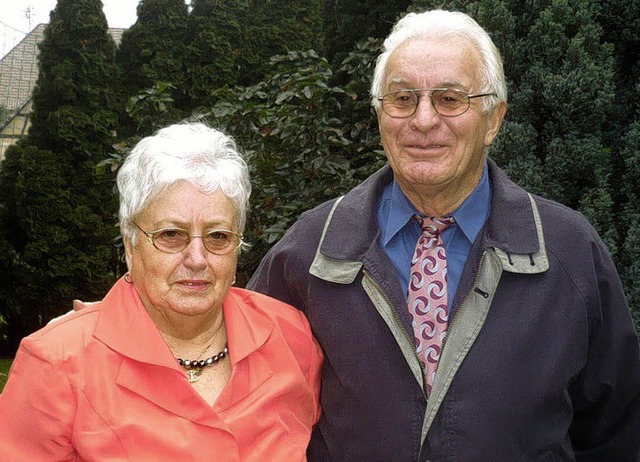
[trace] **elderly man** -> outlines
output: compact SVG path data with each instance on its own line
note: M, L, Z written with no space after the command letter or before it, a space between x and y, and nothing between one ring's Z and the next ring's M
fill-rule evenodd
M326 355L321 395L323 414L308 451L309 461L573 461L640 461L640 357L638 340L614 265L599 236L579 213L528 193L513 183L485 154L498 132L506 112L506 85L500 55L486 32L464 13L432 11L403 17L386 40L375 70L372 93L388 165L343 197L306 212L265 258L248 286L294 305L306 314Z

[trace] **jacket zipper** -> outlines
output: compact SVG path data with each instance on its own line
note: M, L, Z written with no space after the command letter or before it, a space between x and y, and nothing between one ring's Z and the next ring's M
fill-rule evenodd
M363 268L363 275L375 286L377 290L383 297L391 309L393 319L395 320L397 326L399 326L404 334L410 345L415 345L415 338L411 336L400 319L389 298L377 282L373 279L368 271ZM428 396L426 392L424 370L425 370L424 366L418 357L414 347L412 350L421 367L423 383L421 387L426 400L428 401ZM417 462L420 462L420 456L422 452L422 443L419 446Z
M363 268L363 273L372 283L383 297L391 309L391 313L396 323L396 325L400 327L405 337L410 345L415 345L415 339L413 335L410 335L394 308L392 303L380 286L373 278L367 270ZM420 360L414 347L413 349L414 355L421 367L423 383L421 388L426 399L429 399L425 391L424 380L425 379L424 374L425 369L424 365Z

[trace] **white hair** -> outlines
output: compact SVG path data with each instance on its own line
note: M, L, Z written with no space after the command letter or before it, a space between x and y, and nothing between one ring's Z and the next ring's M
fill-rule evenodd
M398 21L389 35L384 42L382 51L377 60L370 92L373 105L376 110L380 109L379 97L383 96L385 82L384 81L386 68L389 58L399 45L408 40L427 37L444 39L454 37L466 40L475 46L481 57L482 63L481 71L483 78L482 87L479 91L483 93L494 93L498 96L484 98L484 112L490 112L502 101L506 101L507 91L502 61L500 54L486 31L474 20L464 13L439 10L432 10L421 13L409 13Z
M137 143L120 168L117 177L117 182L120 198L119 220L122 235L135 243L135 229L134 220L148 205L155 198L169 187L182 180L188 181L205 194L212 194L220 190L232 201L237 211L236 224L240 233L244 232L246 216L251 189L247 165L239 153L233 139L221 132L211 128L202 123L181 123L164 128Z

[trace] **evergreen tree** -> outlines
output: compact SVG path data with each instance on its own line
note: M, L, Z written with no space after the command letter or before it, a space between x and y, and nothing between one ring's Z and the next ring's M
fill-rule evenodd
M403 15L411 4L412 0L390 0L383 2L376 0L324 0L324 28L325 56L334 67L338 68L340 64L356 46L359 41L370 37L381 39L385 38L398 18Z
M624 219L616 219L620 242L626 250L620 254L620 267L623 273L633 264L629 258L631 254L640 253L640 247L633 251L625 241L628 233L632 230L634 221L633 215L640 211L637 207L638 201L638 182L640 178L634 158L639 148L637 136L640 123L640 87L637 87L640 77L640 0L603 0L599 15L599 22L603 28L604 39L614 47L615 71L614 77L615 85L615 108L607 119L605 137L606 143L610 148L613 167L612 180L627 179L621 183L621 187L614 183L611 192L614 202L615 210L625 210ZM640 297L636 304L640 316Z
M194 107L203 107L215 103L211 93L224 86L257 84L270 71L269 60L272 56L294 51L322 48L320 0L272 0L268 1L250 0L193 0L193 8L189 17L188 38L189 49L187 63L190 94Z
M238 63L242 53L242 44L244 40L240 18L247 18L248 0L193 0L188 24L186 65L189 77L187 85L190 93L192 107L201 107L210 105L214 103L212 93L217 89L225 85L234 86L238 80L240 71Z
M157 113L153 113L154 118L161 119L154 122L161 126L184 118L188 109L188 102L185 93L186 69L183 61L186 53L186 39L188 16L188 10L184 0L142 0L137 7L137 21L132 27L124 32L115 58L122 73L122 84L125 101L157 85L170 84L174 90L170 92L171 101L160 118ZM127 104L122 104L121 120L119 137L126 138L135 134L149 135L155 127L133 120L123 111Z
M243 32L242 52L239 57L240 73L238 81L238 85L249 85L257 83L271 71L269 59L273 56L286 54L291 51L298 52L313 49L321 54L323 50L321 0L273 0L265 2L264 0L250 0L248 14L245 18L241 18L241 25Z
M537 135L532 139L535 146L533 164L538 163L544 182L533 187L538 192L583 212L599 232L615 257L618 243L617 229L614 222L614 204L610 182L613 169L613 159L606 135L610 121L615 118L615 65L612 46L603 41L603 30L596 21L600 10L598 1L581 2L547 1L537 15L530 11L526 17L531 18L531 22L517 24L515 29L528 31L526 40L517 42L514 37L512 56L520 56L516 66L511 67L510 79L513 84L510 120L518 124L531 126ZM506 143L522 143L506 130L502 162L509 168L510 149ZM519 170L520 177L526 176L526 171ZM514 17L521 18L515 9Z
M379 48L379 41L365 40L357 44L357 50L349 54L340 68L345 87L332 86L333 73L328 62L313 51L274 56L270 61L272 71L263 82L247 87L225 88L218 90L218 102L211 110L212 122L234 136L248 158L251 171L253 189L249 219L245 236L252 246L251 252L242 255L239 263L238 284L246 282L269 247L279 239L301 213L324 201L346 192L384 164L384 156L379 147L379 137L368 96L372 64Z
M102 10L102 2L98 0L60 0L51 14L50 23L45 30L43 40L39 45L39 74L33 94L33 112L31 116L32 125L29 132L31 143L44 149L72 152L78 161L94 159L109 149L112 139L112 132L118 122L114 110L113 88L118 86L118 70L115 64L115 43L107 33L108 26Z
M620 255L618 268L620 269L627 294L638 326L640 327L640 104L637 103L632 122L622 137L621 157L625 166L625 170L620 182L620 189L626 200L624 207L618 215L618 222L623 230L624 238ZM636 101L640 91L640 83L636 88Z
M110 88L119 81L115 62L115 44L108 33L101 0L59 0L40 46L38 79L33 96L32 124L28 137L16 146L9 149L1 170L0 187L3 203L0 227L4 230L2 247L8 250L10 271L2 299L5 319L12 321L8 348L15 347L21 336L36 329L56 315L67 312L74 297L90 300L101 298L113 282L115 266L113 240L117 232L112 218L115 211L115 201L108 178L97 179L94 172L97 163L105 158L110 150L117 119L113 109Z

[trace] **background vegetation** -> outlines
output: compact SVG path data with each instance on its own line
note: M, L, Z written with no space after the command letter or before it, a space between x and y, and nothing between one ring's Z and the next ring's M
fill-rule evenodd
M8 151L0 171L0 322L0 354L12 355L20 338L71 307L71 298L98 299L124 271L116 228L113 177L129 147L161 126L187 118L201 119L234 135L251 164L254 187L247 236L254 248L241 257L238 279L245 283L263 255L305 209L351 188L384 163L368 95L369 80L381 41L401 13L436 7L466 11L491 33L504 58L510 96L506 123L490 155L518 182L534 192L581 210L599 231L615 258L636 319L640 324L640 0L598 0L358 1L194 0L188 9L182 0L141 0L138 9L138 22L124 34L118 50L109 38L100 0L59 0L41 46L40 69L30 135Z
M1 393L6 383L8 373L12 363L12 360L8 359L0 359L0 393Z

